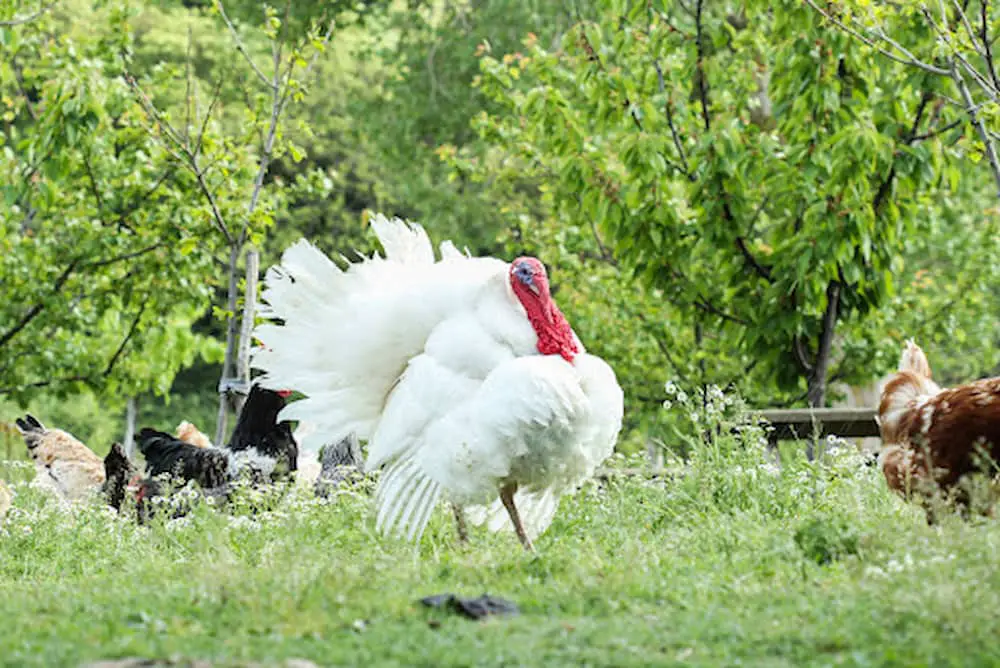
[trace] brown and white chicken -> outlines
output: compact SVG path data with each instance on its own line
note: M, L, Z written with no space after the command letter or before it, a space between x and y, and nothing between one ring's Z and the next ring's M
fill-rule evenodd
M960 484L968 474L983 471L995 472L995 463L1000 461L1000 378L983 379L953 388L941 388L931 378L931 368L923 351L911 340L906 343L897 373L889 379L883 390L879 410L879 422L883 445L880 461L884 476L890 488L908 498L916 494L923 503L937 491L951 493L959 506L967 507L970 501L968 490ZM928 521L934 520L928 506Z
M24 439L30 455L36 466L37 480L52 487L65 500L77 500L100 488L105 481L104 461L71 434L59 429L47 429L33 416L27 415L16 420L16 424Z
M12 495L4 482L0 479L0 519L1 521L10 508L12 503Z
M212 448L213 446L210 438L202 432L192 423L188 421L182 421L177 427L175 431L175 435L178 439L200 448Z

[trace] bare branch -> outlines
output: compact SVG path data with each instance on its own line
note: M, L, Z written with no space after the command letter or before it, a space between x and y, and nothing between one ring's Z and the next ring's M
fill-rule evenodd
M207 182L205 170L200 167L197 154L177 131L160 113L133 76L127 75L126 80L138 97L144 109L167 136L169 141L175 145L177 150L173 149L165 143L160 143L178 162L186 167L195 177L200 189L208 202L211 210L213 223L229 244L233 244L234 239L228 228L227 224L212 190ZM155 136L155 132L150 133Z
M992 44L989 38L988 29L988 14L989 0L981 0L981 18L980 35L983 45L983 55L986 62L987 68L995 89L1000 91L1000 78L997 73L993 57L992 48Z
M962 5L956 0L952 0L954 6L958 17L964 28L972 46L980 56L984 58L987 56L977 43L977 36L970 23Z
M274 85L264 74L254 61L232 22L226 14L221 0L216 0L215 5L227 26L238 50L243 56L260 81L266 86L270 88Z
M189 24L187 32L187 43L185 63L185 82L186 86L185 95L185 115L184 138L186 142L190 143L190 136L192 117L192 110L194 90L191 63L191 52L193 40L192 33L192 26Z
M957 66L952 72L952 77L957 85L969 111L970 120L977 131L983 144L999 193L1000 193L1000 161L997 156L996 151L989 133L982 119L976 112L972 110L975 105L968 87Z
M200 155L203 144L203 140L210 120L215 107L221 96L221 89L223 81L221 76L215 86L209 106L202 118L201 124L195 144L192 151L196 157Z
M749 323L745 320L727 313L712 304L705 298L699 295L693 302L694 306L706 312L722 319L726 321L748 327Z
M758 275L769 281L772 279L770 268L760 264L750 251L743 237L736 237L735 243L741 254L744 258L753 268Z
M90 154L89 150L84 150L82 153L82 158L90 187L92 193L99 209L103 211L105 207L103 198L100 192L92 167L90 160Z
M876 38L887 43L898 51L899 55L882 47L873 39L852 28L818 6L814 0L804 0L809 6L836 26L848 33L892 60L901 64L914 66L931 73L943 76L950 76L950 71L924 62L915 57L912 53L890 38L881 31L875 31ZM861 29L868 30L863 25Z
M990 82L966 59L961 50L952 40L950 31L946 23L942 26L935 22L929 11L926 7L922 7L921 12L942 41L950 48L952 57L959 62L962 66L976 81L983 91L991 100L996 101L998 91L992 89Z

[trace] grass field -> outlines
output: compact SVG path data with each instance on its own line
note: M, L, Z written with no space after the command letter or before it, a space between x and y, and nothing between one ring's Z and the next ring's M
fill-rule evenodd
M277 665L296 657L324 665L687 665L720 666L851 665L960 666L1000 664L1000 530L993 520L964 522L953 516L930 528L920 512L887 493L879 474L843 449L814 464L787 456L779 470L755 444L725 440L698 448L668 481L616 480L603 486L591 483L563 503L553 526L537 543L538 555L524 554L513 536L473 531L471 545L457 545L449 512L439 510L419 548L375 535L369 497L364 489L350 489L325 502L297 489L267 513L223 512L203 505L187 518L140 527L98 504L67 509L26 483L15 484L15 507L0 530L0 661L5 665L62 666L118 657L209 659L222 666ZM477 622L422 607L417 599L445 591L473 597L486 592L516 601L522 615ZM0 475L9 479L23 472L0 466Z

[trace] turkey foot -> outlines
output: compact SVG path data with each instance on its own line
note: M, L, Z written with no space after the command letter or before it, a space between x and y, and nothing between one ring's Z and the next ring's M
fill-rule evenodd
M468 534L466 520L464 510L458 504L453 503L451 504L456 523L458 538L460 543L468 543Z
M514 503L514 495L517 490L517 483L510 483L500 488L500 498L508 513L513 524L516 533L524 548L530 552L534 552L534 548L530 539L527 535L522 524L519 513Z

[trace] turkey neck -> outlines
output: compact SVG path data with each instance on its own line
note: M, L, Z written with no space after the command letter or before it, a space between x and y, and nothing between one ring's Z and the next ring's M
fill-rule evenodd
M567 361L572 363L579 350L574 338L573 331L566 318L547 293L537 296L532 294L522 295L520 290L514 290L526 311L528 319L538 338L537 351L543 355L559 354Z

